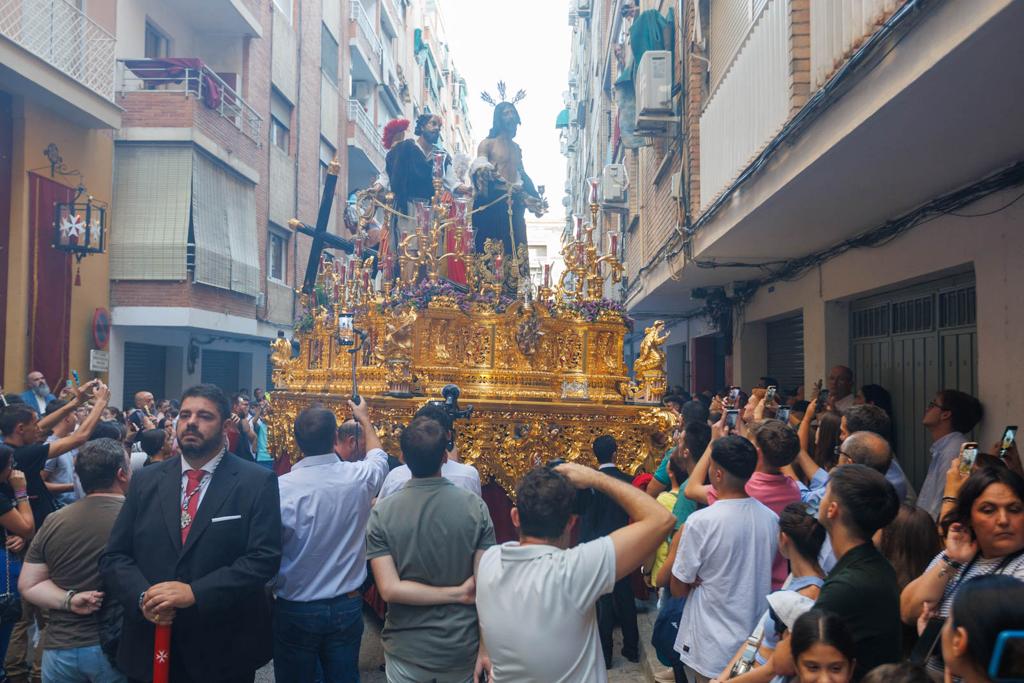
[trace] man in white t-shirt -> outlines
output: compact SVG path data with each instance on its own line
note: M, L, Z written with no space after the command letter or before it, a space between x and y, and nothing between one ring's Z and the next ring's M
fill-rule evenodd
M482 555L476 573L476 601L482 641L489 655L493 682L548 683L585 681L592 683L607 682L606 666L598 632L596 604L599 597L612 591L615 581L633 572L657 547L674 526L674 516L641 490L579 464L562 464L554 468L540 467L528 472L519 485L511 520L520 531L520 540L492 547ZM570 538L578 520L573 506L578 493L573 488L598 490L622 508L634 522L600 538L569 549Z
M684 680L682 668L690 681L704 683L720 675L736 651L757 625L758 618L767 608L767 596L771 591L772 563L777 551L779 529L777 515L759 501L748 496L744 487L757 465L757 452L749 440L739 436L726 436L711 443L709 476L718 494L715 504L691 514L680 532L682 536L672 569L671 590L674 597L687 596L675 645L683 666L676 665L676 681Z

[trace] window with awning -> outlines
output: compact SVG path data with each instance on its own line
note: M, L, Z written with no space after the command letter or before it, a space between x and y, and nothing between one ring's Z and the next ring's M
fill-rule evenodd
M254 185L214 159L188 145L119 145L115 153L114 190L110 244L110 275L114 280L186 280L188 276L187 255L190 226L195 244L194 282L254 296L259 292L260 263L256 227Z
M559 112L556 118L555 127L557 129L564 129L569 127L570 120L570 116L569 109L565 108Z

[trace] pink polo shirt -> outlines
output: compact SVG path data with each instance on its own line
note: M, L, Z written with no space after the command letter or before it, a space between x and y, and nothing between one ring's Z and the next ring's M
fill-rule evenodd
M785 507L791 503L801 501L800 491L795 481L783 474L769 474L755 471L745 486L746 493L779 515ZM773 562L772 571L772 589L777 590L781 588L789 573L788 561L778 552ZM717 501L717 492L712 485L708 490L708 499L709 505Z

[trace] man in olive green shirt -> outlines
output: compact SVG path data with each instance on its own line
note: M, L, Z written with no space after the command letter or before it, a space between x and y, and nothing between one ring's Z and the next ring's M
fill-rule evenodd
M367 528L367 553L378 589L389 605L382 636L389 682L413 683L434 680L438 683L464 683L472 681L479 657L479 633L471 579L482 551L495 544L495 535L488 511L482 499L441 477L448 437L445 428L433 418L416 418L400 435L403 459L414 477L401 490L376 503Z

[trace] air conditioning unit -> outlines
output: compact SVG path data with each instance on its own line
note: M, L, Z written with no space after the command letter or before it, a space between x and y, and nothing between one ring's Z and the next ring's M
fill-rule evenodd
M578 16L586 18L591 15L591 10L592 0L576 0L576 12Z
M628 179L625 165L621 164L608 164L603 167L601 178L601 199L604 204L625 204L627 200Z
M668 116L673 113L671 96L672 82L672 52L662 50L652 50L644 53L636 73L635 91L636 95L636 110L638 117L651 116Z
M675 200L680 200L683 195L682 172L678 172L673 174L672 175L670 181L670 197Z

